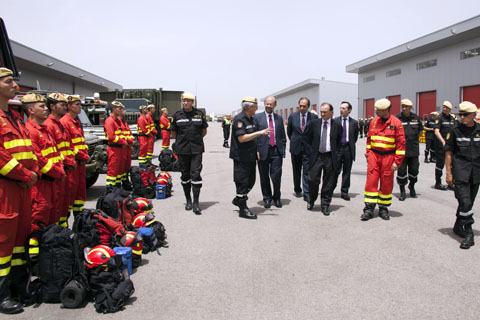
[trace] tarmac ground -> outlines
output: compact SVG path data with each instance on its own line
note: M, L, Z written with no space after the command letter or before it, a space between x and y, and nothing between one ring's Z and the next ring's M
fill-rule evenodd
M205 138L206 151L203 156L203 186L200 198L203 213L200 217L184 209L184 197L179 172L173 172L173 196L164 200L153 200L155 216L166 226L170 247L161 250L162 256L152 253L143 256L143 264L131 275L136 291L123 311L105 315L97 314L91 302L81 309L62 309L59 304L44 304L26 308L23 313L9 318L28 319L323 319L478 319L480 312L480 249L476 245L469 250L458 249L461 239L452 233L457 202L452 191L438 191L433 188L435 163L423 164L423 144L421 148L419 181L416 186L418 197L399 202L399 188L395 183L390 221L385 221L377 217L367 222L359 221L363 206L363 194L366 176L365 137L357 142L357 160L353 165L350 190L351 202L341 199L338 185L331 206L331 215L327 217L320 212L319 199L313 211L308 211L302 198L294 197L290 154L284 159L282 181L282 208L264 209L258 175L254 189L249 194L249 206L258 216L257 221L238 218L238 209L230 203L236 193L233 178L233 162L229 157L229 150L222 147L223 133L219 123L211 123ZM88 190L86 208L94 208L97 199L105 190L105 174ZM475 236L480 236L480 226L474 223ZM156 141L155 154L159 154L161 141ZM480 204L477 200L473 212L480 212Z

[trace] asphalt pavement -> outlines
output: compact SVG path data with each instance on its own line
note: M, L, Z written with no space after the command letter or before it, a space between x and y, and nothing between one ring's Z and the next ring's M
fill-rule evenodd
M257 221L238 218L238 209L230 203L236 193L233 178L233 162L228 156L228 149L222 147L223 133L219 123L210 123L205 139L206 149L203 158L203 186L200 197L203 214L199 216L184 210L184 198L178 171L173 174L173 196L164 200L153 200L155 216L166 226L170 247L161 250L162 256L152 253L143 256L143 264L132 276L136 291L124 311L105 315L96 313L92 303L81 309L61 309L59 304L45 304L26 308L24 313L8 318L29 319L306 319L478 319L480 312L480 244L464 251L459 248L460 240L452 231L457 203L452 191L433 190L435 163L423 164L423 144L417 190L418 198L398 202L399 188L395 184L390 221L379 219L377 210L374 219L366 222L359 221L363 206L363 193L366 176L365 139L359 139L357 146L357 161L353 164L350 194L351 201L341 200L338 186L331 204L331 216L321 214L318 199L314 211L308 211L302 198L294 198L290 155L284 159L282 181L282 208L264 209L258 175L256 185L249 195L248 205L258 216ZM105 174L88 190L86 207L95 208L96 199L105 191ZM473 224L475 235L480 236L480 224ZM161 141L156 141L155 154L159 154ZM477 200L473 212L480 213L480 204Z

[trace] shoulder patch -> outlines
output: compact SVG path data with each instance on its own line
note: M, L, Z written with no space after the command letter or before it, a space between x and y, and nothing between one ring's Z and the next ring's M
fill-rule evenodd
M243 122L242 121L238 121L237 126L238 128L242 128L243 126Z
M435 124L438 124L439 122L438 118L436 121L435 119Z
M451 135L450 136L450 131L448 134L447 132L446 140L449 140Z

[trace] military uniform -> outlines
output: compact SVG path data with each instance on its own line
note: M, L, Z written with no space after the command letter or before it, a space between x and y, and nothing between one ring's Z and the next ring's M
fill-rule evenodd
M416 198L416 193L414 189L414 186L417 181L417 177L419 172L419 137L423 129L423 125L418 115L412 112L409 117L405 116L402 112L396 116L400 120L404 130L406 145L405 152L405 156L398 170L397 177L397 182L400 186L402 192L400 200L404 200L404 187L409 180L409 187L411 196Z
M363 119L361 117L359 120L359 128L360 138L363 138L364 132L365 123Z
M425 136L426 143L425 154L425 163L431 162L435 162L436 160L435 152L437 139L436 139L435 135L434 130L430 131L426 131ZM435 120L431 117L429 118L428 118L425 124L425 127L434 129L435 127Z
M441 180L443 172L443 169L445 165L445 154L444 147L441 141L437 139L436 144L437 148L435 154L436 152L436 161L435 172L436 186L441 186ZM439 129L442 136L445 141L448 133L450 133L452 129L455 124L455 119L453 115L449 114L448 115L442 112L442 113L435 121L435 129Z
M208 125L206 118L202 111L192 107L191 112L186 112L182 109L175 113L171 124L171 131L176 131L175 151L178 156L178 162L181 173L181 181L187 201L186 209L190 210L191 197L189 192L193 191L194 201L198 205L198 200L202 183L202 179L200 174L202 169L202 155L205 150L202 132ZM196 214L200 214L199 210L194 210Z
M452 152L452 171L455 194L458 204L456 213L457 219L455 223L454 230L456 234L465 238L460 248L467 249L474 244L472 226L474 222L472 209L480 186L480 123L474 123L473 127L468 127L461 123L457 123L446 136L445 152ZM474 104L468 103L472 106L467 111L476 109ZM460 112L462 112L462 105L466 102L460 103Z
M225 117L223 121L222 120L222 125L224 137L224 142L223 147L229 148L228 141L230 134L231 121L230 117Z

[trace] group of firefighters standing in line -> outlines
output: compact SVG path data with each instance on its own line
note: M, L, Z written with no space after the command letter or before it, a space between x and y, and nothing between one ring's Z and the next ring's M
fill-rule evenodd
M22 310L22 305L11 297L25 297L27 279L25 241L30 233L50 224L58 224L66 227L69 213L83 210L86 198L86 170L85 165L90 159L81 124L77 117L82 108L80 97L55 93L49 94L47 98L38 94L28 94L22 97L20 103L14 99L17 87L12 71L6 68L0 68L0 245L0 313L15 313ZM38 251L38 240L32 237L30 244Z

